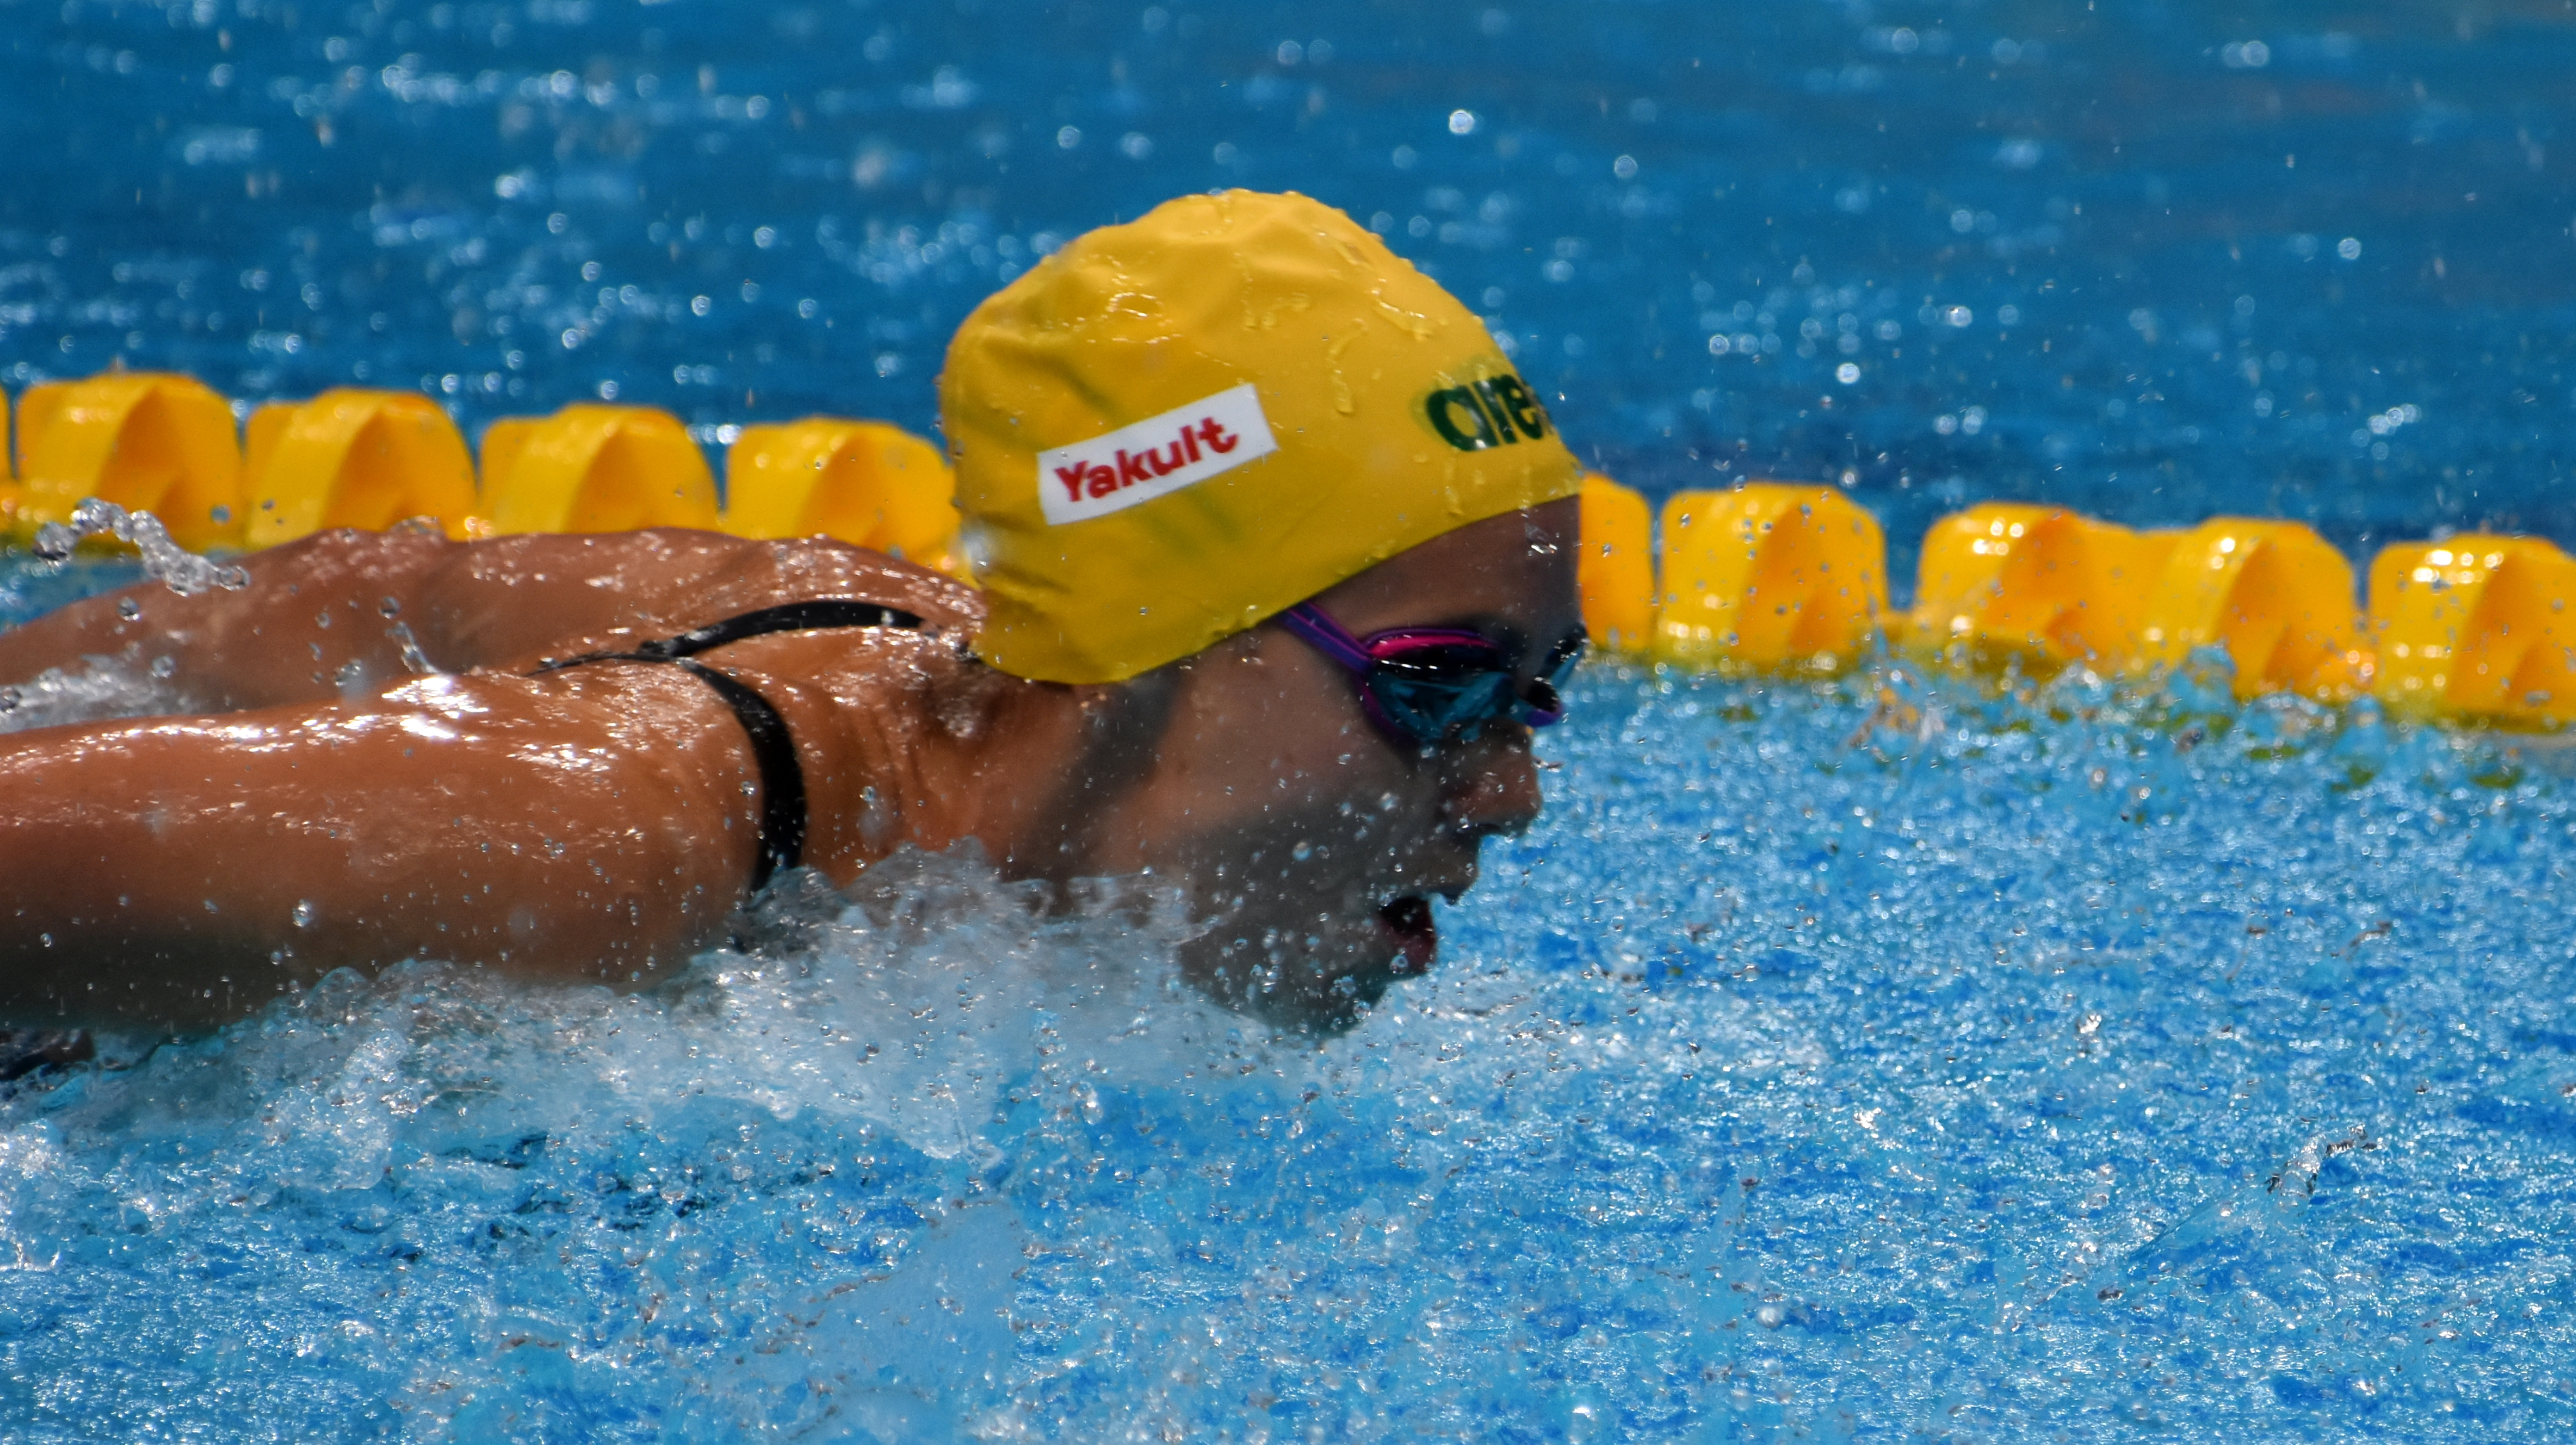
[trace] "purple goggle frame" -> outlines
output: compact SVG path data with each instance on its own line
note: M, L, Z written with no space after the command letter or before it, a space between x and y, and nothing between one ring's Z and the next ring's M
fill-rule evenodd
M1475 739L1487 725L1507 721L1534 728L1553 725L1565 715L1558 691L1580 653L1579 641L1563 645L1550 657L1546 674L1523 689L1515 680L1510 650L1480 632L1454 628L1400 628L1357 637L1312 603L1301 603L1280 614L1281 623L1353 675L1370 721L1400 744L1416 748L1449 746Z

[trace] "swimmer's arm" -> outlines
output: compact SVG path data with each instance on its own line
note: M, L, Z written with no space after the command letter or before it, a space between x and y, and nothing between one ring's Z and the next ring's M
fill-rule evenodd
M0 760L0 1020L193 1027L235 1018L342 965L367 969L414 956L502 968L521 976L614 983L663 978L720 938L746 887L756 846L748 751L702 684L666 669L600 670L584 696L566 684L500 677L426 679L368 706L274 709L222 718L108 724L24 733Z
M251 580L246 587L181 597L154 580L77 602L0 634L0 683L23 683L52 668L78 672L90 657L166 677L187 711L214 712L325 700L383 685L406 674L404 617L420 615L423 586L456 546L438 537L409 532L375 533L336 530L240 559Z

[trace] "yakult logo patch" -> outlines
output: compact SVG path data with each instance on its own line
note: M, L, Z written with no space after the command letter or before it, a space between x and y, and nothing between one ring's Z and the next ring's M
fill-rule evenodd
M1043 512L1051 525L1062 525L1102 516L1169 494L1274 453L1278 449L1252 384L1247 383L1095 438L1040 453L1037 469Z

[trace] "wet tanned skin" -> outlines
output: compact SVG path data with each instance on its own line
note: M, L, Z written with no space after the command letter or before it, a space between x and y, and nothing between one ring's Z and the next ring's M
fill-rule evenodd
M309 538L248 558L249 587L182 598L149 583L63 608L0 635L0 680L19 681L87 657L109 657L139 668L167 656L186 707L208 713L366 696L407 676L401 640L407 635L439 672L506 667L524 659L575 652L587 638L670 636L708 621L781 601L824 596L867 597L970 629L981 609L970 589L863 549L827 541L750 542L710 532L656 529L594 536L517 536L462 546L422 532L335 532Z
M235 1017L334 968L423 956L502 966L531 977L649 982L721 938L750 878L757 828L753 762L739 724L704 684L668 668L606 664L528 678L541 659L627 644L779 601L834 595L888 601L955 629L946 635L841 631L755 639L711 658L763 690L795 730L813 803L807 859L842 877L906 839L943 847L972 812L904 804L960 790L964 763L925 695L944 681L974 704L992 676L956 659L979 608L970 590L858 548L668 531L453 545L434 538L336 533L251 558L252 588L181 599L152 584L72 606L0 639L0 673L20 676L96 654L174 658L173 680L205 715L36 730L0 742L0 1018L198 1025ZM408 676L392 623L400 621L444 676ZM341 690L350 663L383 682Z
M100 654L140 665L168 655L193 716L41 729L0 742L0 1019L200 1026L238 1016L334 967L430 956L567 981L652 982L724 937L750 877L758 827L753 761L739 724L705 684L667 667L601 664L530 678L539 661L668 635L759 606L834 595L886 602L924 615L928 631L826 631L752 638L705 657L767 695L796 736L812 806L806 861L839 883L904 843L936 851L971 836L1013 876L1056 879L1153 871L1183 887L1211 926L1186 963L1209 989L1292 1026L1337 1026L1394 978L1402 947L1377 916L1389 899L1462 891L1483 837L1524 827L1539 806L1534 768L1517 728L1426 760L1396 750L1365 721L1346 675L1284 632L1266 626L1122 687L1060 687L1005 678L962 655L979 609L975 593L919 569L832 542L754 543L697 532L448 543L430 537L335 534L257 556L250 591L180 599L153 585L85 602L0 637L0 677L18 678ZM1525 673L1575 626L1571 502L1465 527L1353 579L1319 599L1354 630L1465 623L1526 643ZM396 623L442 675L411 676Z

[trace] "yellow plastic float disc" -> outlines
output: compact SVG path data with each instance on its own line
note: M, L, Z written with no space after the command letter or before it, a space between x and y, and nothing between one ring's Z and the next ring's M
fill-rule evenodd
M2435 542L2396 543L2382 550L2370 566L2370 609L2379 663L2376 693L2399 709L2425 716L2554 725L2576 720L2576 666L2571 666L2571 646L2576 646L2576 559L2543 539L2470 534Z
M451 537L462 537L475 504L473 468L464 440L441 406L416 393L336 388L304 404L273 404L257 410L249 421L245 489L249 501L245 540L251 548L271 546L322 530L345 527L381 530L411 518L429 518Z
M586 404L570 405L549 418L498 420L484 435L482 458L482 507L491 533L606 532L663 526L714 529L718 523L713 477L700 450L677 419L661 409Z
M18 532L18 517L24 506L24 490L18 481L12 412L5 390L0 390L0 536L15 536Z
M1788 669L1833 671L1853 664L1870 643L1887 609L1883 536L1875 519L1838 492L1821 487L1755 482L1731 492L1686 491L1669 498L1663 510L1663 594L1656 624L1656 651L1673 662L1749 671Z
M2124 665L2136 654L2141 613L2177 533L2135 531L2051 507L1993 502L1939 519L1923 538L1909 642L1917 650L1935 651L1955 663L1993 667L2012 657L2049 664L2083 661L2106 667Z
M65 521L80 501L93 497L157 515L180 546L198 550L235 543L241 531L241 458L233 413L225 399L194 379L170 373L126 372L30 387L19 401L16 433L22 500L16 527L23 538L44 522Z
M1578 584L1586 628L1595 647L1625 651L1644 650L1651 640L1655 611L1651 508L1642 495L1602 476L1587 475L1580 491L1580 547L1578 555Z
M725 530L750 538L830 536L963 577L954 475L939 450L929 442L886 423L814 417L789 424L745 426L727 455Z
M2178 668L2200 647L2222 647L2234 666L2234 691L2240 699L2287 690L2326 700L2348 698L2369 686L2374 660L2362 644L2352 569L2341 553L2310 529L2297 523L2221 517L2177 536L2140 622L2141 661L2152 667Z

